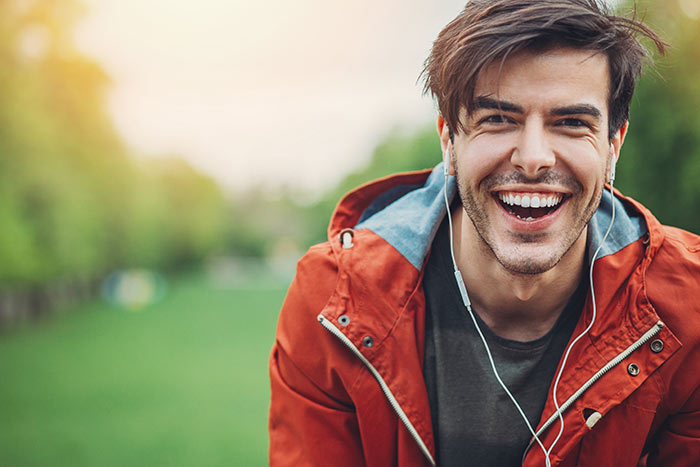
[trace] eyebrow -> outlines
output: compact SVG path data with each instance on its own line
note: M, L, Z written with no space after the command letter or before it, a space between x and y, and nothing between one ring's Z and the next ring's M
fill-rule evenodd
M592 105L588 104L574 104L576 105L567 106L556 108L551 111L551 115L556 116L579 115L589 115L597 119L600 119L602 115L601 111L596 107Z
M484 109L495 109L507 112L520 113L524 113L523 107L511 102L503 100L499 100L483 96L481 96L475 99L475 110ZM553 116L584 115L589 115L597 119L601 119L603 113L596 107L589 104L575 104L572 105L554 108L550 113Z
M499 100L483 96L475 98L475 110L482 109L495 109L509 112L520 113L524 113L524 109L522 107L508 101Z

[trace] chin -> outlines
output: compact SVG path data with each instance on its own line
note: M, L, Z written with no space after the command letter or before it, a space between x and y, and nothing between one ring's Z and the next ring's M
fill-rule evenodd
M503 257L500 255L496 254L496 257L501 266L509 272L513 274L524 275L536 275L545 273L555 267L561 260L562 256L554 258L544 258L540 257L534 258L515 258Z
M562 259L573 246L580 235L574 240L566 243L525 244L521 242L517 244L501 247L497 245L487 243L500 265L510 273L522 275L533 275L542 274L552 269L560 263Z

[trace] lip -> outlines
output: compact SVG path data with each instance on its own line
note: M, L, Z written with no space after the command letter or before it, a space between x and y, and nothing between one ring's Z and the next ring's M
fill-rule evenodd
M511 214L504 208L498 198L497 192L494 192L493 200L496 204L506 224L510 229L519 233L541 233L551 227L562 214L564 210L568 207L570 196L565 195L558 209L551 213L531 221L526 221ZM523 190L523 192L556 193L563 193L561 192L549 190L535 191L536 189L529 187L528 190ZM498 192L505 191L521 191L514 189L504 190L502 189Z

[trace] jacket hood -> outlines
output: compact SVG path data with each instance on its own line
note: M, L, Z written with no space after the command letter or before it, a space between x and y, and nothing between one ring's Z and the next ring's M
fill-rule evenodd
M455 176L449 176L446 186L441 163L431 170L394 175L362 186L346 195L340 202L332 218L328 233L331 242L345 229L361 230L367 229L383 239L396 250L412 265L420 271L427 256L436 232L446 213L444 198L445 188L449 201L457 194ZM616 192L613 200L609 191L604 189L600 205L589 223L588 245L590 259L600 245L610 224L614 203L615 209L615 222L596 259L615 254L652 231L653 237L652 246L658 247L663 239L663 232L658 222L644 207Z

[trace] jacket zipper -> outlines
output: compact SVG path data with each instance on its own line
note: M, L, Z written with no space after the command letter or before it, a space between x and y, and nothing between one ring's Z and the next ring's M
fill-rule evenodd
M417 443L422 452L433 466L436 465L433 457L419 434L401 407L385 381L377 370L352 342L349 338L342 333L332 322L319 314L318 319L322 326L332 333L335 336L359 358L372 374L379 384L386 398L397 415Z
M564 412L588 389L599 379L605 374L620 363L632 353L647 342L658 333L659 333L664 326L663 321L659 321L636 341L626 349L611 360L587 381L561 405L559 411L554 413L542 426L536 433L537 438L558 419L558 414ZM534 441L534 437L527 447L523 455L523 462Z

